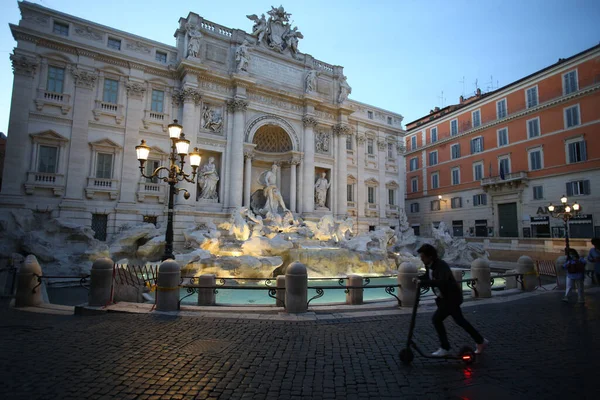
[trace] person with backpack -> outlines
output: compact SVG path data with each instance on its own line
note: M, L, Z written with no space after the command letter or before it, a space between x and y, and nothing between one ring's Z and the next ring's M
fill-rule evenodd
M574 285L577 286L578 296L578 303L584 303L584 280L586 260L584 258L580 258L578 252L574 249L568 249L567 259L562 268L567 269L566 289L565 295L563 298L564 303L569 301L569 294Z
M600 238L594 238L590 241L594 247L590 250L587 258L588 262L593 263L594 265L594 269L596 284L600 284Z

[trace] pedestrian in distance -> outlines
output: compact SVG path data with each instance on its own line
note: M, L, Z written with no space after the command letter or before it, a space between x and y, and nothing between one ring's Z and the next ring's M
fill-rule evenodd
M600 238L593 238L591 241L593 248L589 252L587 259L587 261L594 264L594 271L596 284L600 284Z
M457 283L448 264L439 258L435 247L429 244L424 244L417 250L426 269L425 275L418 276L423 285L429 286L436 296L436 300L437 309L433 316L432 321L441 342L441 347L431 355L438 357L443 357L449 355L450 351L450 347L443 321L449 316L453 318L456 324L463 328L472 338L476 343L476 354L481 354L485 348L489 343L464 317L460 307L463 301L463 297L462 290Z
M584 279L586 260L582 256L580 259L578 252L574 249L569 249L566 262L562 267L567 270L566 289L565 295L563 298L564 303L569 301L569 295L574 285L577 287L578 297L578 303L584 303Z

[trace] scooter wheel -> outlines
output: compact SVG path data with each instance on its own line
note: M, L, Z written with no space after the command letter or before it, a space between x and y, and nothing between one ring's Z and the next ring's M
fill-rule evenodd
M465 364L469 364L473 363L475 359L475 355L474 350L470 347L466 346L460 349L459 355L461 359Z
M405 348L400 351L399 355L400 359L403 364L408 365L411 363L414 358L414 355L411 349L407 348Z

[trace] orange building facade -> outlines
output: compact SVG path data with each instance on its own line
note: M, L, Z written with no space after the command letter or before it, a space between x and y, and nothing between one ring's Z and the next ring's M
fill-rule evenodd
M568 224L571 237L586 237L600 236L600 44L497 90L461 100L460 104L433 110L429 115L407 124L405 163L407 172L405 208L409 221L418 235L430 235L432 227L443 221L455 236L490 237L536 237L540 238L563 237L565 233L563 221L553 218L546 208L552 201L555 205L563 194L582 205L582 212Z

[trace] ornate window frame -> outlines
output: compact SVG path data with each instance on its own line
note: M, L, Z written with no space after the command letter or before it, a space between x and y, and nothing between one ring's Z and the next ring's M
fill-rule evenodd
M140 179L136 193L138 202L144 202L147 198L156 197L161 204L165 202L166 196L166 184L162 181L158 180L157 182L147 182L146 178L145 178L140 175ZM168 165L168 160L169 154L157 146L152 146L148 158L148 162L159 161L160 165Z
M91 153L87 186L85 189L86 197L93 200L95 193L108 193L111 200L116 200L119 192L118 188L119 180L115 178L118 171L121 171L122 165L122 147L108 138L104 138L94 142L90 142ZM111 154L113 157L111 178L96 178L98 153Z
M126 101L126 89L125 85L127 78L123 72L115 68L109 67L105 67L99 71L98 81L95 104L93 111L94 119L99 122L101 116L104 115L115 118L115 124L121 124L124 119L124 105ZM117 103L116 104L104 102L104 87L105 79L111 79L119 82L118 87Z
M48 130L29 135L32 141L32 155L25 185L25 194L33 195L36 188L50 188L55 196L63 196L65 187L65 175L67 168L67 159L68 153L66 149L69 140L65 137L52 130ZM57 161L56 173L41 173L37 171L39 162L39 149L41 145L54 147L58 148Z
M172 96L173 92L168 82L161 79L153 79L146 82L146 96L144 108L144 117L142 121L144 129L149 130L152 125L159 126L163 132L167 132L167 127L171 120L172 102ZM163 112L152 111L152 96L153 90L164 91L163 104Z

